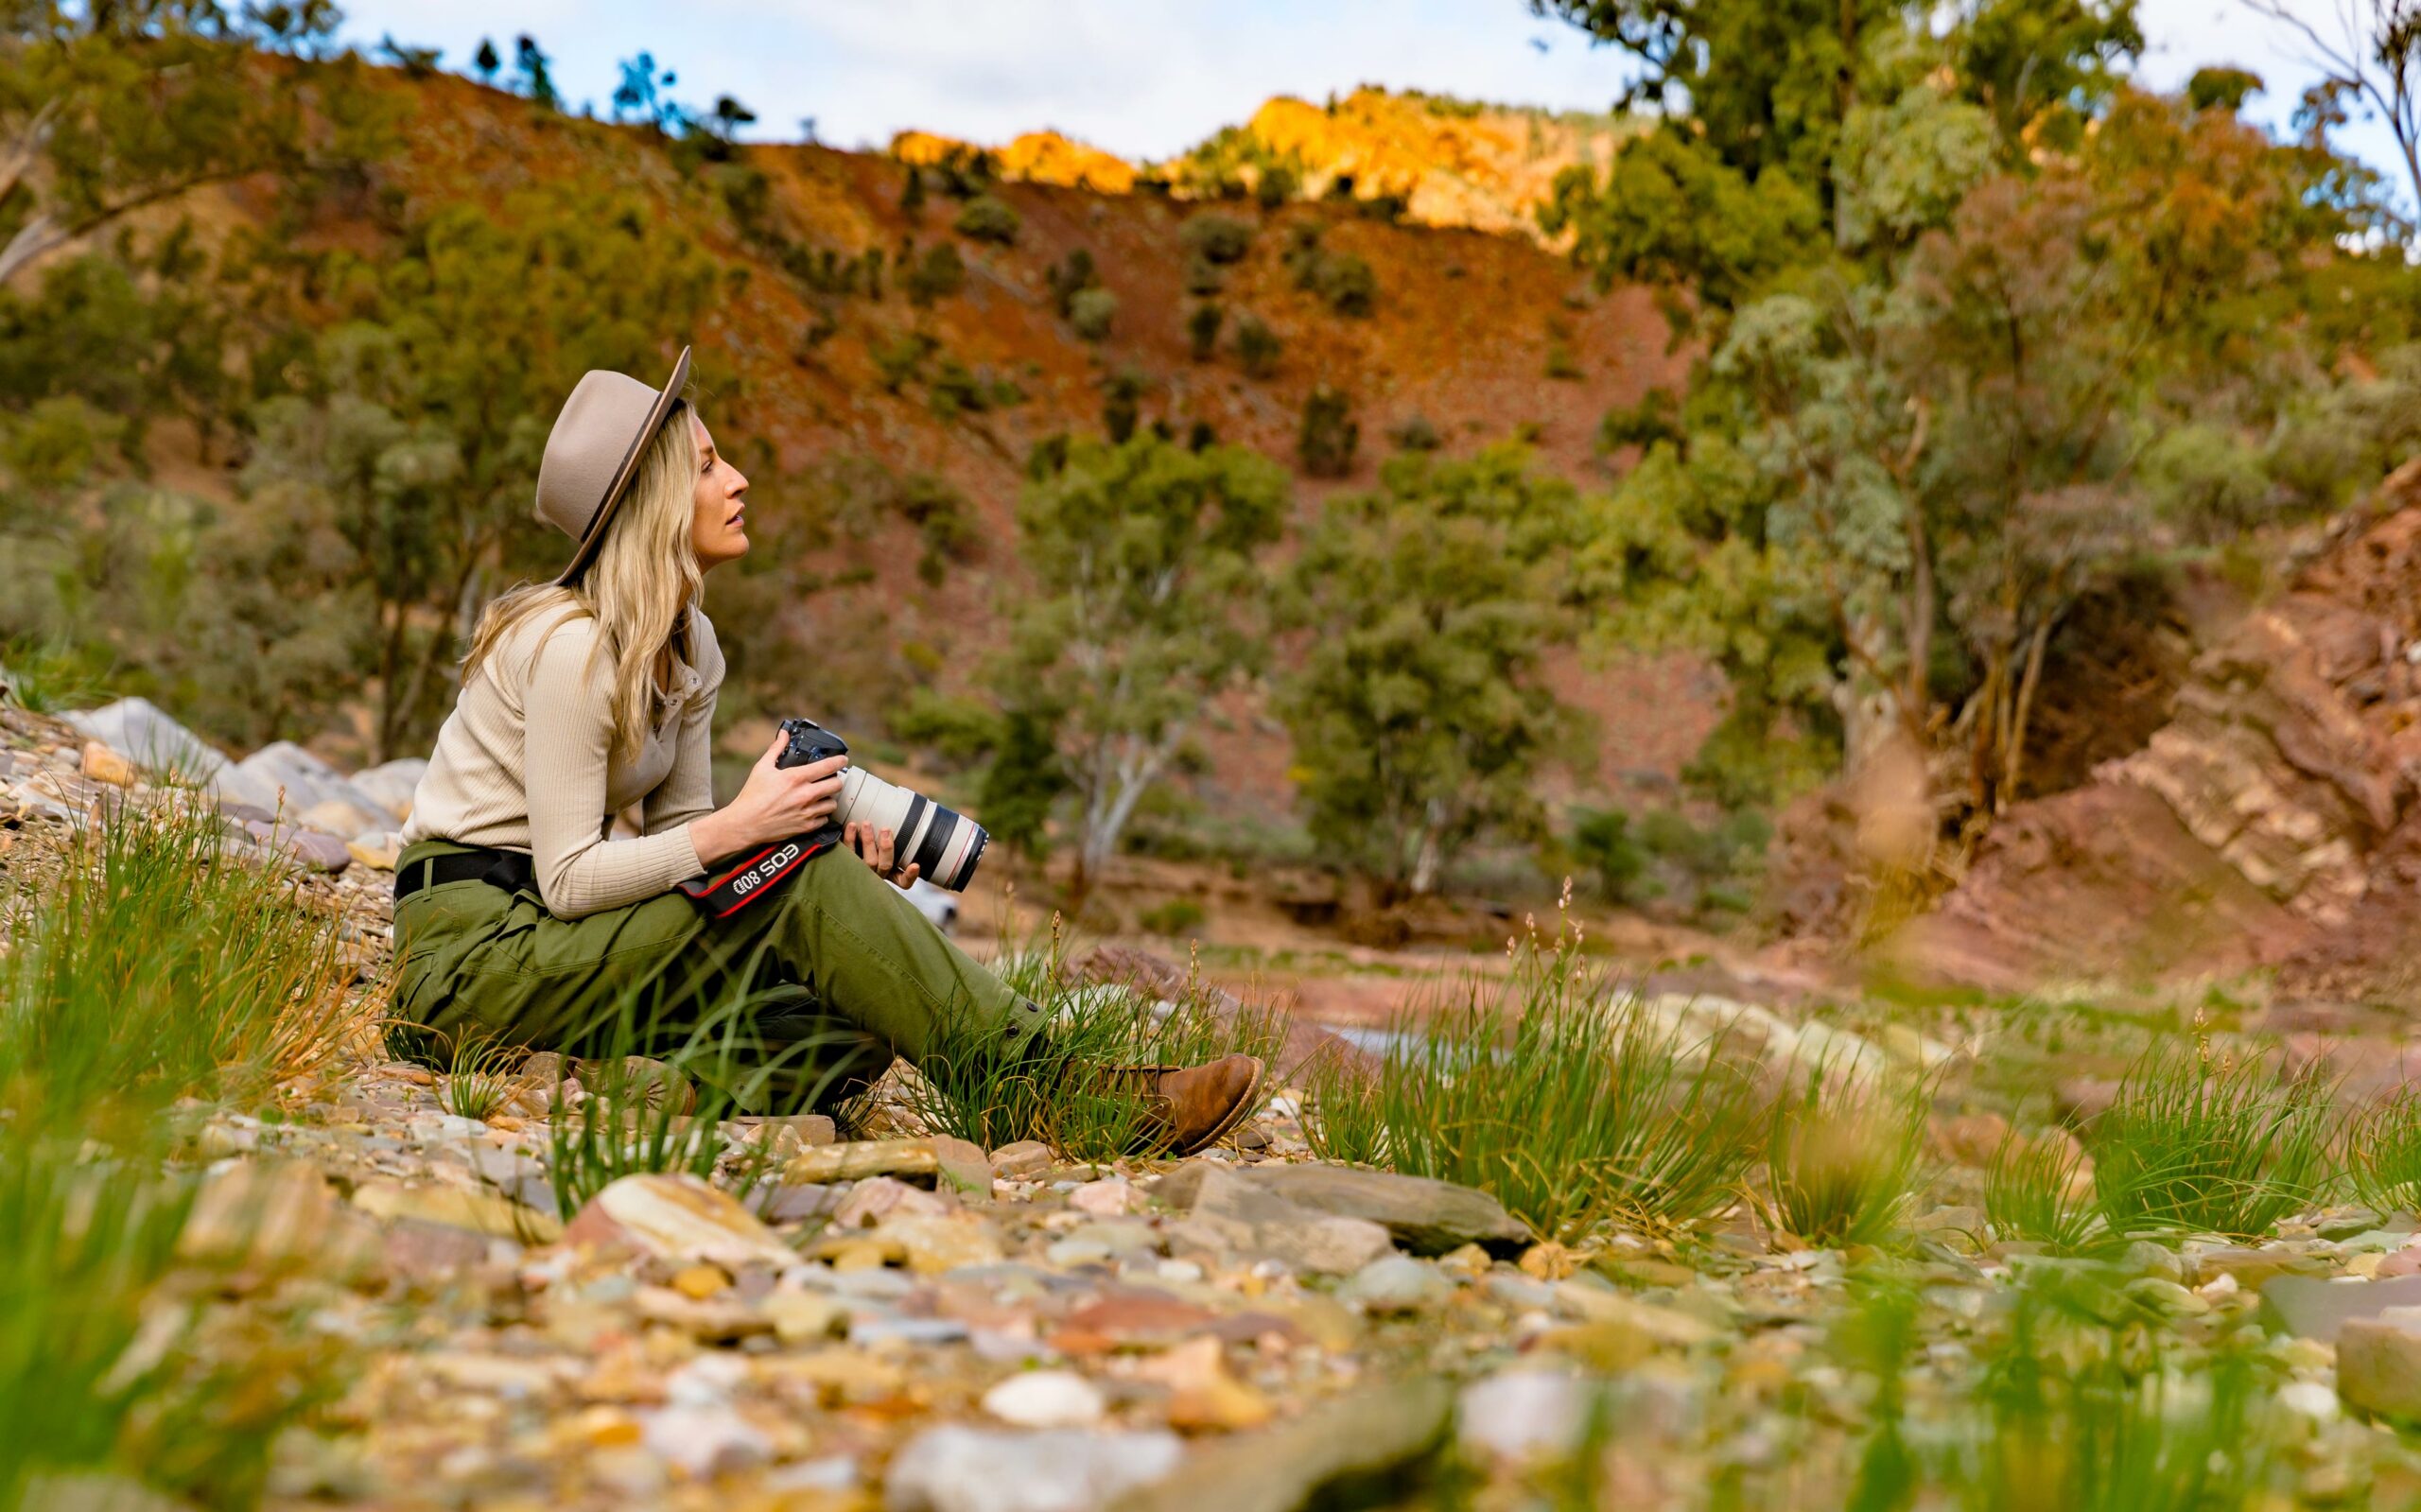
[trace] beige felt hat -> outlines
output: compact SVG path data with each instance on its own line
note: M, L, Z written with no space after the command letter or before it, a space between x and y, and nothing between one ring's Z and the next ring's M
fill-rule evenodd
M688 380L691 350L685 345L667 383L659 391L621 373L594 369L583 374L559 414L546 443L536 485L536 513L541 519L568 534L577 544L575 554L556 582L566 586L575 582L594 557L623 497L646 445L658 433Z

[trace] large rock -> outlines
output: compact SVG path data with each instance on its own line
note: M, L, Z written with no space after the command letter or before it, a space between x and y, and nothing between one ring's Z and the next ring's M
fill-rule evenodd
M1215 1163L1196 1162L1164 1178L1157 1194L1189 1215L1170 1230L1172 1241L1278 1260L1298 1271L1347 1277L1394 1251L1388 1230L1370 1220L1325 1213L1290 1201Z
M339 801L365 814L387 813L387 807L367 791L360 789L330 764L292 741L277 741L235 763L232 775L248 790L230 794L263 807L277 808L290 821L322 804ZM346 828L345 833L357 833L357 828Z
M377 802L396 823L409 818L417 788L428 766L427 759L403 756L357 773L351 780L356 788Z
M2398 1309L2388 1316L2348 1320L2338 1337L2338 1388L2341 1399L2350 1406L2396 1419L2421 1420L2421 1309Z
M1178 1469L1183 1451L1177 1437L1166 1432L1123 1433L1073 1430L1022 1433L948 1426L930 1429L906 1444L891 1461L883 1503L890 1512L1092 1512L1130 1489L1158 1481Z
M2370 1281L2333 1280L2316 1277L2289 1275L2273 1277L2261 1288L2260 1321L2271 1330L2325 1343L2337 1343L2344 1327L2355 1320L2374 1319L2390 1309L2421 1307L2421 1275Z
M733 1270L755 1263L781 1269L796 1262L798 1256L734 1198L697 1178L684 1174L636 1174L618 1179L595 1195L564 1231L566 1241L629 1249L671 1261L715 1263Z
M125 698L96 709L65 713L61 718L79 732L124 756L152 775L209 787L229 764L226 756L144 698Z
M1447 1182L1384 1172L1326 1165L1260 1165L1237 1169L1218 1162L1193 1161L1163 1177L1154 1194L1170 1206L1183 1209L1196 1208L1204 1182L1226 1179L1317 1213L1378 1224L1404 1247L1421 1255L1440 1255L1472 1243L1510 1250L1529 1243L1534 1236L1490 1194Z

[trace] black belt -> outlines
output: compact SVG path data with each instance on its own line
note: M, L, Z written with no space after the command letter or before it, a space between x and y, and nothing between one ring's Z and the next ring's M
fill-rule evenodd
M530 855L514 851L477 848L425 858L401 868L395 873L394 896L398 901L426 887L475 878L512 893L535 886L534 862Z

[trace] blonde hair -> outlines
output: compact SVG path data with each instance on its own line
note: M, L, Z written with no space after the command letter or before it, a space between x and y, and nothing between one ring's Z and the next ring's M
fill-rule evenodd
M601 652L614 657L611 706L614 734L612 753L622 760L636 759L655 721L662 699L655 678L655 662L668 648L689 661L688 613L698 598L703 578L692 537L695 483L701 456L690 422L691 408L687 400L675 402L658 434L645 449L624 497L585 571L574 584L521 583L496 598L484 609L462 665L465 686L507 637L526 621L553 611L558 624L587 617L601 632L591 644L589 668Z

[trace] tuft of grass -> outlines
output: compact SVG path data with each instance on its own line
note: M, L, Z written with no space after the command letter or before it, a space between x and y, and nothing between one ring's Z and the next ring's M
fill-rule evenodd
M521 1055L521 1050L491 1036L466 1034L455 1048L444 1089L444 1102L449 1112L461 1117L483 1121L496 1113L512 1096L516 1084L511 1070Z
M2310 1073L2282 1081L2264 1062L2215 1051L2207 1038L2198 1035L2193 1041L2155 1043L2126 1073L2116 1100L2093 1125L2096 1197L2113 1231L2174 1230L2250 1238L2320 1198L2329 1174L2329 1088L2325 1081Z
M107 680L96 669L91 657L64 639L0 639L0 704L12 700L20 706L37 713L56 715L65 710L85 707L99 700L107 691Z
M1881 1243L1897 1229L1909 1199L1927 1104L1923 1086L1903 1089L1888 1086L1879 1075L1846 1071L1835 1074L1820 1065L1810 1069L1798 1088L1777 1099L1770 1113L1767 1152L1767 1199L1777 1225L1814 1245L1838 1246Z
M0 969L0 1508L17 1507L44 1479L97 1476L137 1484L186 1504L230 1508L257 1503L276 1438L335 1395L343 1375L336 1348L273 1296L230 1305L225 1262L179 1253L192 1192L163 1171L188 1125L179 1103L253 1103L285 1078L316 1069L355 1026L337 926L279 874L220 855L216 816L174 802L151 814L121 808L70 836L61 855L33 861L14 851Z
M770 1174L771 1144L748 1147L736 1160L727 1160L722 1122L746 1111L790 1114L812 1105L830 1079L801 1076L824 1042L814 1038L793 1041L770 1053L749 1030L759 996L736 986L705 1008L692 1027L675 1030L629 992L583 1040L592 1056L583 1064L582 1098L574 1104L560 1084L550 1100L547 1171L560 1214L567 1222L604 1187L629 1174L685 1173L735 1188L743 1197Z
M1419 998L1393 1022L1394 1045L1374 1072L1334 1062L1314 1070L1304 1118L1306 1138L1320 1156L1484 1188L1543 1236L1571 1237L1603 1222L1681 1226L1708 1219L1733 1205L1756 1151L1755 1090L1726 1060L1717 1041L1694 1041L1615 989L1601 968L1583 963L1579 931L1560 926L1554 939L1513 943L1510 973L1433 987L1426 1013Z
M2064 1139L2023 1137L2012 1129L1996 1149L1985 1173L1983 1198L1986 1216L1994 1238L2037 1243L2051 1254L2072 1256L2091 1253L2110 1242L2110 1229L2091 1200L2084 1171L2086 1156L2081 1147Z
M2341 1136L2342 1166L2356 1198L2384 1215L2399 1210L2421 1212L2421 1089L2407 1084L2368 1103L2347 1120Z
M338 921L312 904L285 874L221 852L220 821L205 808L179 802L144 814L129 808L72 835L58 866L38 879L21 878L6 907L10 951L0 965L0 1102L25 1122L96 1126L117 1111L132 1117L184 1098L243 1100L321 1067L355 1029L356 1011L345 996L354 972L342 954Z
M2271 1423L2259 1412L2258 1360L2229 1341L2206 1356L2176 1357L2162 1347L2163 1333L2152 1312L2091 1269L2031 1274L2016 1290L2010 1334L1983 1374L1975 1416L1942 1478L1960 1488L1964 1504L1984 1512L2183 1512L2252 1506L2267 1477Z
M994 1032L967 1013L944 1015L904 1094L910 1110L927 1128L992 1149L1021 1140L1041 1140L1071 1162L1106 1161L1148 1148L1154 1126L1148 1104L1148 1069L1192 1066L1237 1052L1271 1060L1284 1041L1285 1018L1273 1005L1248 1003L1235 1010L1193 970L1173 997L1163 999L1125 985L1071 982L1066 970L1066 941L1055 918L1048 943L1030 940L1005 951L994 968L1010 987L1044 1009L1045 1027L1013 1055Z

